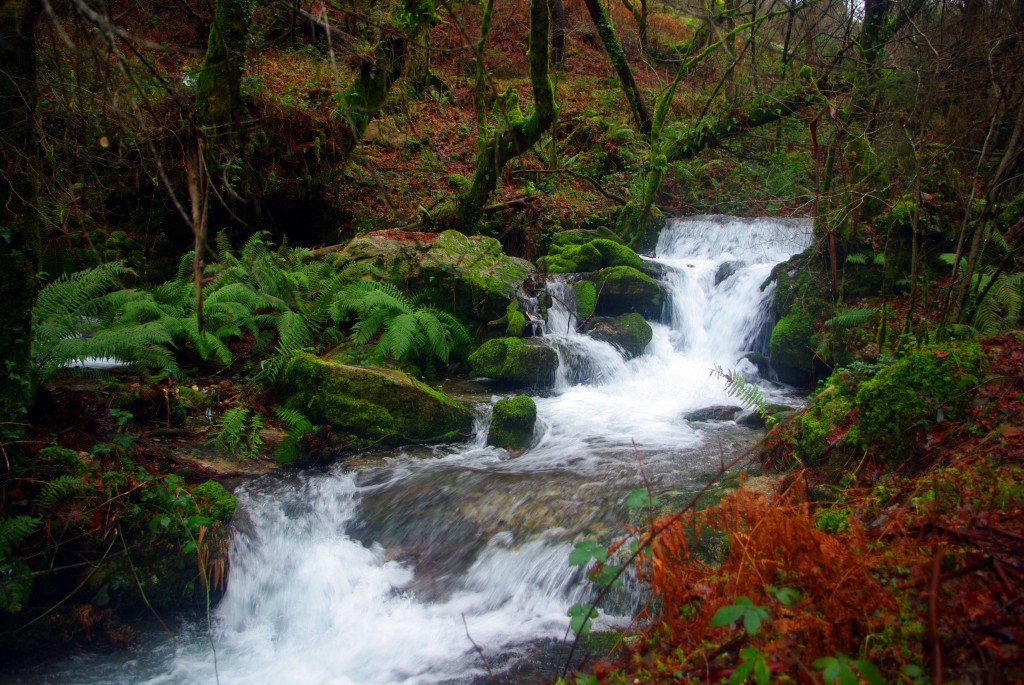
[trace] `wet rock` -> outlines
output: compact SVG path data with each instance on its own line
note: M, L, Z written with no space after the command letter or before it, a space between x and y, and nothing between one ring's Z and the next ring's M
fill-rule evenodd
M749 411L742 414L735 419L737 424L747 427L758 429L768 427L763 414L756 411ZM784 419L796 411L794 408L786 405L768 403L765 407L765 413L773 419L773 423L777 423Z
M610 343L623 351L628 360L641 355L653 337L653 332L649 324L639 313L629 313L612 318L602 317L592 321L588 328L587 333L592 338Z
M715 286L717 286L732 276L740 269L746 266L746 263L740 260L722 262L716 273L714 281Z
M684 414L683 418L689 421L730 421L743 411L741 406L725 405L713 405Z
M595 310L599 316L616 316L627 313L637 313L647 319L658 320L661 316L666 294L664 288L652 278L632 267L626 266L604 268L595 274L592 279L596 286L598 294Z
M810 382L814 358L814 320L810 314L803 311L796 311L781 318L773 329L770 341L771 361L781 382L796 386L806 386Z
M558 364L557 351L537 340L507 337L489 340L479 347L468 359L472 372L476 375L498 380L511 385L525 387L531 386L545 388L553 385Z
M519 452L532 445L537 412L536 403L528 396L520 395L515 397L498 400L494 405L488 433L487 444L507 449L511 452Z
M472 433L473 415L466 406L396 370L352 366L328 361L308 355L299 355L287 363L278 384L278 392L285 397L285 405L301 410L316 424L329 424L336 434L346 436L351 447L418 442L449 442Z

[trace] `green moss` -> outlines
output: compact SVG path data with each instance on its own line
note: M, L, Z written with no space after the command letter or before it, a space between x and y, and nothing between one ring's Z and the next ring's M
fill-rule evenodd
M507 335L517 337L522 337L526 322L526 317L520 309L518 300L512 300L506 309L506 314L507 324L506 331Z
M316 424L328 424L337 432L350 438L348 444L354 448L372 444L399 444L405 442L447 442L467 434L472 430L473 416L466 406L398 371L338 364L307 355L298 355L287 364L279 382L279 389L286 397L286 404L302 411Z
M44 448L39 453L39 466L45 465L52 468L43 470L53 470L60 473L83 474L89 471L88 467L80 460L76 452L72 450L65 448L53 446Z
M218 482L214 480L209 480L191 489L193 496L198 498L201 510L205 509L210 516L218 520L226 523L230 522L237 506L237 497L228 491Z
M579 245L590 243L596 239L606 239L621 244L621 240L614 232L606 228L602 227L595 230L575 229L561 231L552 238L551 243L552 251L557 251L553 248L563 248L570 245Z
M521 395L516 397L499 400L494 404L488 435L488 444L509 449L520 449L528 447L532 440L537 411L534 399Z
M806 311L795 311L781 318L773 329L770 340L770 349L772 362L782 381L794 385L806 385L810 377L814 354L812 340L814 333L814 320Z
M592 282L588 281L579 281L574 285L573 289L576 302L577 316L581 319L587 319L593 316L595 309L597 294L596 288Z
M599 250L591 243L581 245L570 245L558 252L539 259L538 264L552 273L575 273L595 271L602 266L602 256Z
M502 381L513 385L547 387L553 385L558 362L555 350L537 341L506 337L487 341L471 354L468 361L474 374Z
M985 358L979 345L971 344L948 348L938 348L912 352L881 371L873 378L863 383L856 394L855 403L858 410L858 421L849 438L864 447L884 447L887 454L899 456L906 446L906 434L916 429L930 426L943 420L961 418L973 399L972 389L980 382L978 376L983 366Z
M619 266L602 269L594 277L599 295L595 311L602 316L612 316L632 312L638 313L649 319L656 319L660 318L665 297L664 289L649 276L630 266Z
M602 265L606 267L628 266L637 269L643 268L643 260L637 253L630 248L618 242L601 238L594 240L590 244L598 250L602 259Z

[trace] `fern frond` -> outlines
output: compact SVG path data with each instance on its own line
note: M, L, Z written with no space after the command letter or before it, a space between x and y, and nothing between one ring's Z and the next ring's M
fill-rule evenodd
M749 383L741 373L715 365L712 371L712 375L725 380L727 393L741 402L747 408L758 413L769 427L776 421L768 410L767 402L760 390L756 385Z
M273 411L285 425L288 433L295 434L302 434L314 430L315 426L301 411L283 406L276 406Z
M88 485L83 481L81 476L67 474L58 477L46 483L33 501L34 506L40 509L47 509L61 502L89 489Z
M18 545L40 525L40 519L27 516L15 516L11 517L0 517L0 560L6 559Z
M375 348L376 352L383 356L389 356L400 362L406 361L411 350L423 348L426 338L420 330L416 316L407 312L388 320L385 326L386 330L381 336Z
M827 321L825 323L830 326L835 326L839 328L851 328L865 324L874 316L878 313L876 308L854 308L852 309L846 309L838 313Z
M212 440L214 444L228 451L234 451L244 440L246 424L251 410L245 407L233 407L224 412L216 423L216 432Z

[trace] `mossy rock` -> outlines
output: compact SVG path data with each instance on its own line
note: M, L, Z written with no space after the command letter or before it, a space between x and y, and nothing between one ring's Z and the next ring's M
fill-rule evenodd
M604 317L594 320L588 328L587 333L592 338L610 343L618 348L630 359L641 355L653 337L653 332L651 326L639 313L629 313L612 318Z
M597 249L601 255L602 261L602 266L606 267L625 266L629 266L639 270L643 268L644 262L642 258L634 251L630 248L618 242L606 239L596 239L590 244Z
M428 233L393 231L371 232L353 239L340 254L341 260L363 264L376 270L386 280L437 301L454 304L455 314L463 320L484 323L503 317L509 299L513 297L526 277L535 268L527 260L506 256L497 240L483 236L467 236L454 229L440 233Z
M89 467L79 457L75 451L61 447L51 446L40 450L36 461L32 468L34 474L48 476L55 476L64 474L79 475L89 472Z
M527 396L521 395L516 397L499 400L494 404L488 434L487 444L512 450L518 450L530 447L532 442L537 413L537 409L534 400Z
M950 348L939 348L914 351L878 372L876 376L860 384L853 404L858 408L858 421L847 438L865 448L877 447L878 451L897 457L907 446L906 436L917 429L926 428L947 419L954 420L962 418L974 399L973 389L979 384L979 376L984 366L985 356L978 344L966 344Z
M540 258L537 263L550 273L583 273L614 266L628 266L638 269L644 268L644 262L640 256L630 248L624 245L617 239L599 237L584 243L568 243L563 245L553 244L548 255Z
M637 313L647 319L660 319L666 297L665 289L652 278L632 267L626 266L604 268L592 277L599 293L594 311L601 316L617 316L628 313Z
M622 245L622 240L614 232L607 228L602 227L595 230L577 229L565 230L558 233L553 237L550 244L553 252L557 248L563 248L570 245L580 245L592 242L597 239L606 239Z
M557 252L552 251L548 256L542 257L537 261L539 265L551 273L574 273L594 271L602 267L602 254L591 242L581 245L571 245Z
M809 313L797 310L781 318L773 329L770 340L770 354L772 364L782 382L796 386L806 386L810 380L814 356L812 338L814 334L814 321Z
M288 406L301 410L315 424L328 424L336 434L347 437L346 442L352 448L385 444L450 442L469 435L473 426L473 415L466 406L397 370L353 366L328 361L308 355L298 355L287 363L278 383L278 390Z
M577 317L581 320L587 319L593 316L595 310L597 294L596 288L592 282L584 280L576 283L573 287L573 291L576 304L576 311Z
M507 337L489 340L479 347L468 359L472 372L476 375L498 380L510 385L546 388L554 384L558 363L557 351L539 341Z
M521 310L518 300L512 300L506 308L506 332L508 336L518 337L522 337L526 323L526 316Z
M214 518L225 523L230 522L237 506L237 497L224 488L222 484L214 480L208 480L193 488L192 493L200 507L201 512L205 513Z

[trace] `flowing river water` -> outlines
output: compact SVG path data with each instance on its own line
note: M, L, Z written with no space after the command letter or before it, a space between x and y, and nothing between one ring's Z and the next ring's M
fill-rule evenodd
M485 445L483 431L467 443L390 452L322 472L263 477L240 486L228 590L212 615L212 640L204 625L181 624L174 642L155 629L128 653L81 656L15 677L19 683L217 683L224 685L349 685L489 682L477 645L500 682L551 680L557 672L571 604L593 598L594 588L567 560L574 542L587 537L607 542L620 534L631 515L624 505L627 494L645 483L666 502L684 502L728 457L749 446L757 434L732 423L690 423L682 415L712 404L734 404L722 380L711 373L716 365L754 375L757 369L742 357L747 351L764 351L771 324L771 289L760 288L774 266L808 245L810 225L803 221L706 217L671 222L661 235L653 261L663 266L663 282L671 296L661 323L652 323L654 337L643 355L627 362L613 346L577 334L566 308L558 304L550 311L547 336L560 352L557 387L538 398L537 445L519 458ZM629 580L603 609L595 628L624 626L644 591ZM474 395L483 417L502 392L483 388ZM763 394L784 401L785 389L763 382ZM563 302L571 291L564 287L554 295Z

